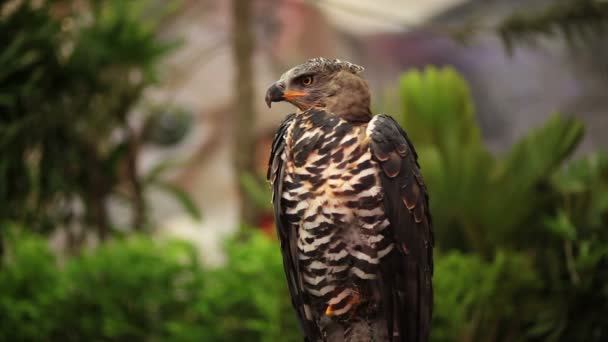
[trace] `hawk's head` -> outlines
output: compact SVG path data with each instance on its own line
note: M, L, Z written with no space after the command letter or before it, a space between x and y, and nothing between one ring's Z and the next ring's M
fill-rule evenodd
M279 80L268 89L265 99L270 108L272 102L287 101L303 111L313 108L322 108L330 113L352 121L367 121L371 119L369 90L366 81L358 74L365 69L355 64L337 59L328 59L320 57L309 60L305 63L297 66L284 73Z

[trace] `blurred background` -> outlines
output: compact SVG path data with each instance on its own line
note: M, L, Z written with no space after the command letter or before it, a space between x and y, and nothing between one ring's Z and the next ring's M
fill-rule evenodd
M435 253L433 341L608 341L608 11L605 0L250 0L129 0L1 0L0 5L0 292L0 341L302 341L286 289L265 175L272 136L283 118L294 109L282 103L267 109L262 98L268 86L290 67L317 56L340 58L362 65L372 90L373 112L393 115L410 135L417 149L430 196L436 239Z

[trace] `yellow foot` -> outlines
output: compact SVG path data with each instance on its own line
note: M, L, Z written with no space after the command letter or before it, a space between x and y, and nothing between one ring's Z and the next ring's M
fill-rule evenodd
M350 309L354 308L360 304L361 303L361 299L359 293L355 291L353 291L348 297L345 307L350 307L346 312L350 311ZM325 315L328 316L334 316L336 313L336 306L340 303L335 303L337 304L329 304L327 307L325 311Z

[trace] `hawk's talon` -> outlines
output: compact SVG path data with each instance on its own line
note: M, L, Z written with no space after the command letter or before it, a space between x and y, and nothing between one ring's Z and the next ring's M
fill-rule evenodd
M354 291L353 291L351 295L349 295L349 297L345 306L349 306L350 304L350 309L346 311L351 313L351 315L359 304L361 304L361 298L358 292ZM329 304L327 307L325 311L325 315L330 317L335 315L336 307L338 303L334 304Z

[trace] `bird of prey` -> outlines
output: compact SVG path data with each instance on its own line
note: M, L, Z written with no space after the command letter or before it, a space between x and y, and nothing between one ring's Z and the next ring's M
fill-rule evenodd
M269 108L272 102L286 101L297 107L296 113L288 115L276 133L272 146L268 174L272 186L274 211L289 291L306 341L311 342L397 341L419 342L428 340L432 307L433 238L427 191L422 177L413 145L397 122L388 115L371 115L369 89L361 74L363 67L337 59L315 58L289 70L267 90L265 99Z

